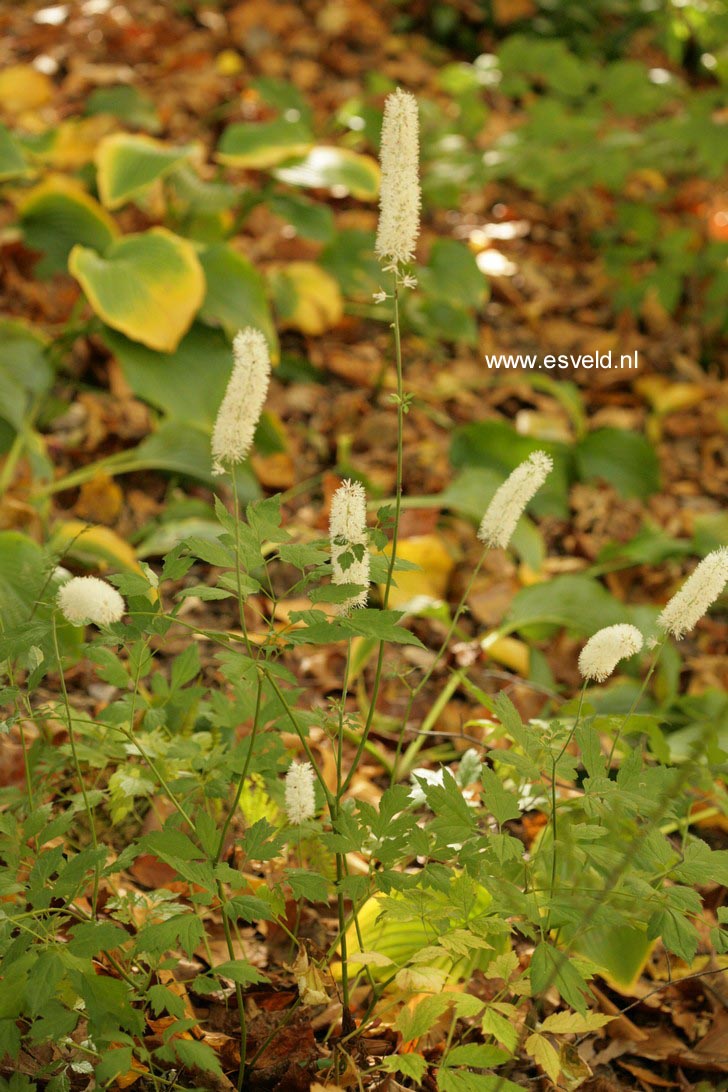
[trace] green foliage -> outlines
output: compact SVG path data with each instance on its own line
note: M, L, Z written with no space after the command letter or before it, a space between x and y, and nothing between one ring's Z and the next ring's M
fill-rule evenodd
M145 556L165 554L158 571L102 547L84 554L57 531L45 550L19 532L0 532L0 657L7 717L0 730L21 732L25 781L1 790L0 1051L15 1058L48 1041L86 1053L99 1085L142 1067L154 1083L174 1069L223 1077L219 1055L204 1041L167 972L186 956L197 995L234 994L243 1035L246 987L267 981L239 939L260 924L283 936L298 928L300 904L337 904L336 936L319 968L301 945L292 973L304 1007L335 1000L322 966L340 979L344 1005L355 973L370 987L372 1006L397 1004L396 1031L413 1045L441 1019L468 1022L462 1041L449 1040L436 1068L428 1051L384 1058L380 1069L422 1083L430 1069L441 1092L480 1092L517 1087L495 1072L521 1049L556 1083L562 1061L550 1038L597 1030L606 1020L590 1011L589 981L598 973L622 987L636 979L655 942L690 965L704 931L700 886L728 882L728 856L689 833L695 791L716 792L708 762L723 768L728 748L728 706L724 695L678 697L679 657L664 649L648 714L638 712L640 657L621 665L622 683L574 703L545 702L540 718L524 722L507 693L486 694L462 666L443 687L442 705L459 687L489 712L476 726L489 745L413 768L418 751L437 720L437 709L413 744L406 736L423 682L392 681L410 690L392 762L379 749L372 728L388 728L376 705L392 646L403 646L425 682L451 644L467 594L457 611L431 669L420 638L382 593L361 610L343 607L361 587L331 582L330 542L296 540L284 524L281 497L262 498L245 468L236 475L233 506L187 498L148 537ZM329 206L297 190L328 191L357 203L376 200L379 173L368 151L317 143L310 111L297 92L279 81L259 80L257 89L275 117L225 129L216 152L217 178L199 169L199 150L120 131L103 140L96 168L62 184L44 177L39 143L0 129L0 177L34 185L17 207L24 240L44 253L40 275L69 266L95 314L89 325L116 360L130 389L160 414L152 436L104 464L117 472L156 467L211 483L209 436L230 371L230 338L240 325L255 324L278 352L271 293L281 319L308 336L291 267L267 280L231 241L260 201L321 249L317 284L332 280L365 315L392 321L392 299L370 311L381 277L370 231L339 232ZM617 194L636 169L656 160L667 177L682 173L675 146L712 171L713 99L672 82L655 83L637 62L580 58L561 41L512 36L494 59L444 66L439 83L447 103L422 104L427 141L425 191L434 206L494 178L512 179L550 200L589 185ZM460 476L436 502L477 519L505 476L539 447L553 455L554 471L529 510L563 519L574 482L609 480L622 497L646 499L659 488L658 459L646 439L611 427L588 432L575 388L558 394L573 426L574 442L537 441L491 419L454 431L451 454ZM660 232L660 210L623 201L605 241L605 259L615 278L632 268L615 303L639 308L650 288L672 309L691 278L709 279L719 270L720 250L698 258L696 235ZM649 631L657 610L622 603L599 581L599 568L526 586L513 599L501 631L535 642L566 633L583 637L626 619ZM421 290L403 303L403 319L419 337L477 344L476 316L488 298L486 280L463 242L435 241L417 272ZM3 445L26 444L47 474L36 418L52 389L57 356L34 331L9 321L0 326ZM54 600L68 555L118 562L112 582L126 599L125 621L96 629L66 625ZM632 542L603 553L598 565L657 564L720 540L722 526L696 523L695 542L671 539L647 525ZM341 696L315 707L291 668L298 645L336 651L348 665ZM407 567L385 551L397 516L382 508L375 530L338 559L342 572L371 553L373 581L383 584ZM526 123L483 156L477 142L497 80L500 91L524 105ZM92 96L86 109L155 131L153 103L118 87ZM314 763L313 805L296 815L285 779L294 755ZM382 765L382 791L356 800L349 787L365 752ZM187 609L191 598L234 606L238 616L196 631ZM543 539L527 516L516 531L515 548L536 569L545 555ZM107 699L81 703L64 683L69 665L108 690ZM362 116L362 141L376 136L379 113L364 103L340 111L340 123ZM133 202L152 225L125 235L111 213ZM444 988L477 972L489 982L488 1001ZM524 846L520 820L535 807L547 818L535 843ZM147 868L157 880L144 895L118 880L124 871ZM728 915L721 910L710 922L716 951L728 950ZM50 1064L48 1088L70 1088L61 1053ZM216 963L209 943L211 927L221 927L227 955ZM176 624L191 638L163 663ZM280 443L269 420L258 429L262 448ZM530 962L523 966L512 940L516 934L530 945ZM541 1011L555 988L568 1011ZM146 1034L149 1014L166 1017L162 1033ZM409 395L397 391L400 442ZM336 783L315 761L332 751ZM522 1045L518 1029L528 1006L530 1033ZM343 768L344 742L355 749L350 771ZM355 667L361 691L347 703Z

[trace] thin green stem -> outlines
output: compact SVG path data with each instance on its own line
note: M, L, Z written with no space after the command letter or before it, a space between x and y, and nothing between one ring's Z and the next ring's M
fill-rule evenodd
M466 609L468 598L484 562L485 556L485 551L481 556L458 603L447 632L434 658L425 674L418 684L411 692L397 744L391 778L391 785L396 782L399 771L399 762L406 729L414 704L418 696L426 685L445 652L457 628L460 617ZM404 760L405 773L409 768L413 759L424 744L426 736L419 736L412 743L405 753Z
M94 872L92 896L92 913L95 920L97 916L97 909L100 878L100 863L98 853L99 848L94 817L88 796L77 750L72 714L64 673L57 632L55 612L52 617L52 625L51 629L54 649L58 667L62 696L72 755L76 773L80 787L88 820L94 853Z
M242 986L239 982L235 982L235 990L240 1026L240 1046L241 1060L238 1074L237 1085L238 1092L242 1092L245 1085L246 1067L247 1027ZM222 920L227 950L230 960L234 962L236 958L234 943L229 920L226 911L226 905L227 901L222 883L218 878L216 884L222 910Z
M217 865L221 859L224 849L226 837L232 820L237 811L239 803L248 773L253 753L258 729L262 694L262 674L258 672L257 680L256 699L252 729L249 738L249 746L244 765L239 778L233 803L226 817L221 830L218 845L213 862L213 866Z
M168 798L180 816L191 830L195 829L194 822L179 799L169 785L164 775L133 732L119 725L108 726L117 730L134 746L157 779Z
M22 454L25 444L24 429L19 429L16 433L11 445L6 455L0 474L0 497L4 496L12 481L17 464Z
M235 564L236 587L239 617L243 635L250 658L254 659L252 647L247 629L242 591L241 568L240 523L240 508L235 464L233 464L230 471L233 489L234 518Z
M340 937L340 947L342 966L342 983L343 1028L347 1031L350 1018L350 1004L345 900L343 886L345 871L344 853L337 852L335 856L336 866L337 907ZM336 792L334 810L330 809L331 823L335 825L341 807L344 736L345 707L348 688L348 679L351 660L351 638L347 643L347 652L342 685L342 691L339 708L336 762Z
M558 754L552 758L551 783L550 787L551 801L552 852L549 896L549 915L545 931L548 935L552 902L556 885L557 861L557 808L556 775L558 764L565 753L572 740L580 721L584 699L588 683L586 679L581 689L577 711L572 727L565 741Z
M397 380L396 385L397 417L397 449L394 522L393 526L390 555L383 599L383 608L387 610L396 563L403 485L403 440L405 407L399 297L399 271L394 269L394 320L393 324ZM342 786L342 794L346 791L351 781L369 737L381 684L385 647L385 642L381 641L379 647L374 682L367 718L362 732L360 741L349 772Z
M383 601L383 608L387 610L396 562L403 487L403 442L405 407L403 379L403 367L400 322L399 291L399 275L396 269L394 275L394 321L393 325L395 346L396 366L397 436L397 449L394 522L392 533L391 550Z
M266 670L266 666L262 664L260 668L266 675L268 681L282 704L285 714L291 723L297 735L308 760L323 791L329 813L337 808L335 798L328 788L301 727L296 719L284 694L274 676Z
M667 640L667 635L665 635L655 648L655 653L647 673L637 694L635 697L629 710L622 721L613 741L607 764L607 770L611 767L612 760L619 740L622 732L631 717L634 713L644 694L657 666L658 661Z

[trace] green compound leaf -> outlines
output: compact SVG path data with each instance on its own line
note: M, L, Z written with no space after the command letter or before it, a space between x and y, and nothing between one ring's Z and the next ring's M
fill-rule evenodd
M534 995L539 994L552 985L556 987L566 1004L580 1014L585 1014L587 1010L585 994L588 989L586 981L567 956L560 952L549 944L542 942L536 948L532 957L530 968L531 983Z

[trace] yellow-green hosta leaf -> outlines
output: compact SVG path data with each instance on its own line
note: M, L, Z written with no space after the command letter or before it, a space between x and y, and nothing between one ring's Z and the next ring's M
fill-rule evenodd
M103 570L119 568L134 572L142 571L132 547L110 528L100 525L89 524L79 520L68 520L57 523L53 530L52 541L52 548L63 556Z
M334 195L343 197L350 195L359 200L375 201L379 195L380 171L378 164L372 157L332 146L319 146L314 148L299 162L279 168L273 172L276 178L289 184L309 188L330 189Z
M237 331L247 326L253 326L263 333L269 345L272 360L276 362L278 358L278 341L262 277L248 260L226 242L207 246L199 255L206 279L206 294L200 316L204 322L219 323L231 339Z
M102 140L96 153L97 179L101 201L107 208L114 209L142 194L156 181L166 175L179 165L191 159L200 158L199 145L174 146L142 134L116 133Z
M67 268L68 256L74 245L81 243L103 253L119 234L117 225L107 211L75 180L62 175L52 175L28 192L19 207L20 218L26 243L31 247L42 252L44 256L36 270L41 277Z
M274 275L273 283L275 300L279 317L283 326L296 329L311 336L320 335L337 324L343 316L343 298L337 281L317 264L304 260L290 263Z
M579 933L571 943L572 951L589 959L599 970L600 975L615 989L626 994L631 993L645 968L656 942L648 938L645 930L627 925L613 924L591 928L584 933ZM569 934L575 930L566 928L560 937L565 943L569 943Z
M289 121L282 117L268 122L252 123L235 123L228 126L222 135L216 154L217 161L230 166L251 169L268 169L295 157L304 155L312 146L313 141L309 126L301 119Z
M450 982L468 979L475 968L487 967L496 951L503 951L509 940L502 934L494 931L488 942L490 946L481 948L474 945L468 955L461 957L442 948L435 949L433 931L428 922L420 918L401 920L391 912L392 900L399 902L403 897L395 893L391 894L389 904L379 892L368 899L358 911L356 926L353 922L347 931L347 951L351 960L362 961L357 953L365 952L370 975L378 982L390 978L396 969L413 963L417 964L420 954L427 959L426 972L441 971ZM493 899L485 888L478 886L475 901L475 911L479 914L487 913ZM340 974L340 964L334 964L331 971L336 975ZM370 959L372 953L377 953L377 960Z
M96 313L111 327L153 349L165 352L173 352L191 324L205 296L204 274L193 245L164 228L153 228L144 233L129 235L113 243L103 256L84 246L76 245L69 255L69 270L81 285Z
M29 173L29 169L21 150L8 129L4 125L0 125L0 181L21 177Z

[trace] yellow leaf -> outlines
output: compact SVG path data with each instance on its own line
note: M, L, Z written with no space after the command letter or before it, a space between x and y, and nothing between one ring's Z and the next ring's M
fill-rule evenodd
M530 661L530 651L528 646L525 642L509 636L499 637L497 633L487 635L481 639L481 648L489 658L509 668L524 677L528 677Z
M215 68L217 73L223 76L233 76L238 74L244 69L244 63L239 53L231 49L225 49L218 54L215 61Z
M56 524L53 531L52 546L54 550L62 552L64 557L70 557L82 563L95 565L102 571L112 568L119 568L141 573L142 569L131 546L110 528L91 525L79 520L68 520Z
M431 967L407 967L399 971L395 977L395 984L401 991L409 993L441 993L447 979L447 972L439 968Z
M291 263L277 273L274 284L277 303L282 326L295 329L312 336L320 335L337 324L343 316L343 300L338 283L331 275L314 263L302 261Z
M614 1017L596 1012L588 1012L582 1015L574 1012L564 1011L549 1015L539 1028L540 1032L548 1032L552 1034L581 1034L599 1029L611 1021Z
M543 1035L533 1034L526 1039L525 1048L528 1053L552 1080L554 1084L558 1083L560 1071L560 1063L558 1054L553 1046Z
M655 412L662 417L696 405L705 399L705 387L698 384L692 383L674 383L662 376L648 376L635 381L635 387L638 393L648 401Z
M54 89L49 77L30 66L21 64L5 68L0 74L0 107L4 113L16 115L35 109L51 101Z
M325 986L324 979L316 966L310 963L306 951L302 947L292 967L292 971L296 979L301 1002L305 1006L315 1006L328 1003L329 998Z
M60 170L74 170L92 162L100 140L108 134L116 120L107 115L97 115L86 118L71 118L61 123L55 131L54 139L48 148L35 154L41 161Z
M127 235L113 243L102 256L87 247L77 245L71 250L68 263L69 272L78 280L97 314L110 326L152 349L173 353L192 322L205 296L205 278L194 245L164 228L156 227L142 233Z
M450 576L454 566L454 560L437 534L427 534L399 540L396 556L419 567L419 571L395 571L393 584L390 591L389 608L402 609L417 598L424 597L435 600L445 600ZM391 554L391 548L387 546L386 552Z

